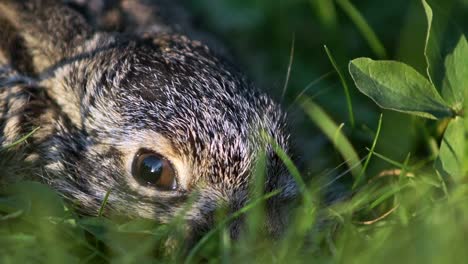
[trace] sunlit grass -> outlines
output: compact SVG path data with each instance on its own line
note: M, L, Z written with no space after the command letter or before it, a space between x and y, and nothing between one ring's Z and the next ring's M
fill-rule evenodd
M428 260L438 260L445 264L465 256L468 209L466 202L468 188L462 184L451 186L450 192L444 191L445 183L428 168L413 170L409 158L401 162L391 161L396 170L384 171L369 180L355 191L352 197L330 205L319 207L317 186L303 186L312 203L303 202L292 211L292 223L286 231L284 237L274 241L262 236L260 232L243 237L238 241L231 241L226 235L224 229L233 219L243 214L254 215L262 219L264 213L259 204L277 194L276 192L259 195L257 199L227 218L223 218L186 254L179 254L177 250L166 249L168 239L178 228L173 225L160 225L149 220L131 220L86 216L79 216L52 190L40 184L27 182L3 187L0 203L0 262L5 263L35 262L52 263L106 263L110 262L129 263L154 261L166 263L219 261L230 262L243 261L308 263L312 260L318 263L343 262L362 263L393 263L398 260L420 262ZM259 220L251 217L249 221ZM178 222L179 227L184 222Z

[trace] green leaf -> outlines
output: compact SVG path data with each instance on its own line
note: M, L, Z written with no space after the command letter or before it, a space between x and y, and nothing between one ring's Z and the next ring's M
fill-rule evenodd
M464 119L460 117L456 117L455 119L451 120L445 132L441 143L439 155L436 165L439 170L442 169L448 174L455 179L461 179L466 173L466 161L465 150L466 138L464 126Z
M411 114L427 118L435 119L449 117L453 117L453 112L445 102L431 83L415 70L406 64L394 61L375 61L368 58L358 58L351 61L349 65L349 70L358 89L377 103L380 107Z
M452 53L448 55L445 59L445 77L443 82L442 95L446 101L446 102L450 104L454 110L458 113L463 109L464 105L465 91L468 90L468 66L467 62L468 58L468 44L465 36L461 36L461 37Z
M450 17L449 15L454 6L454 0L436 1L432 1L439 8L432 9L427 0L421 0L426 15L427 23L427 28L424 52L427 66L427 75L430 81L435 87L441 89L444 77L444 59L449 51L451 51L459 38L461 32L456 24L450 23Z

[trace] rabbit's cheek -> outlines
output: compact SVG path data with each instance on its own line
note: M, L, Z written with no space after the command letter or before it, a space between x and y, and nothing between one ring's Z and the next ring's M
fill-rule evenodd
M76 95L70 86L66 85L62 77L69 75L70 67L65 67L60 69L55 73L58 78L48 79L42 81L41 86L48 87L46 90L48 95L60 106L62 110L72 122L72 123L78 127L82 126L82 118L80 112L80 105Z
M5 138L4 139L3 143L6 145L13 143L16 138L16 134L17 136L21 127L20 124L20 117L12 117L5 122L5 124L3 132Z

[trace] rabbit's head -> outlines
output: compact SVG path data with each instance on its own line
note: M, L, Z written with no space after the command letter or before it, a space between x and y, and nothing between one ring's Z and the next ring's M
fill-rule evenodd
M182 214L195 232L209 229L213 223L215 210L223 205L232 214L252 200L250 185L260 173L257 164L264 156L266 165L264 189L265 193L278 191L266 204L267 218L266 229L275 234L283 228L283 205L296 195L296 185L274 150L276 145L289 153L288 138L284 113L269 97L253 88L238 70L221 57L214 54L204 45L180 35L160 35L143 38L94 32L82 17L70 9L50 1L6 1L0 0L0 11L23 43L23 50L33 70L26 74L37 75L38 83L44 89L52 110L44 112L37 121L41 128L33 139L39 153L34 154L43 169L38 176L76 203L87 213L94 214L98 211L107 192L110 192L106 210L169 222L175 215ZM239 221L231 225L231 235L239 235Z

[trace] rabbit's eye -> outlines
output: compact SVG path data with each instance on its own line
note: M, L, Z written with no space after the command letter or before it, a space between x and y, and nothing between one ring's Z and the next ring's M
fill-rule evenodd
M175 172L171 163L167 159L160 155L152 152L146 151L140 151L135 157L132 168L132 173L134 178L141 184L146 186L155 187L159 189L166 190L175 190L177 187L177 183L176 179Z

